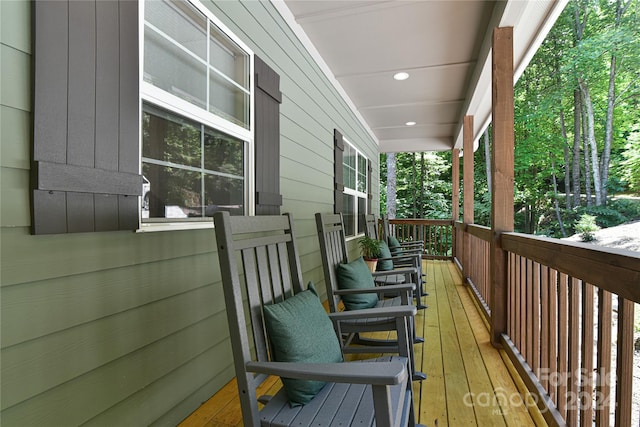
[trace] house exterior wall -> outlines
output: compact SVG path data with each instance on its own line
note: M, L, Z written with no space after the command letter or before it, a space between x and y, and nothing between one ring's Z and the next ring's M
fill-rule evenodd
M113 232L35 236L30 234L30 152L32 144L32 4L28 1L0 1L1 106L0 215L0 424L5 425L175 425L234 376L213 229L147 233ZM333 128L337 128L373 162L373 207L379 206L379 165L377 146L270 2L203 2L229 28L280 74L282 91L280 172L283 201L282 211L294 214L304 279L324 283L313 213L333 211Z

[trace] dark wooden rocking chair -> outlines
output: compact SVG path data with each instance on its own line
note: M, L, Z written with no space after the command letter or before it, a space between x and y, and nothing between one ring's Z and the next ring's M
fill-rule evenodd
M340 289L337 271L338 265L348 263L348 256L345 237L344 224L342 214L336 214L316 213L316 222L328 299L330 311L334 313L338 312L340 303L346 296L354 292L354 289ZM343 353L388 353L397 352L399 343L392 340L385 340L363 337L360 333L371 332L388 331L393 329L393 320L388 318L363 320L359 319L341 323ZM399 283L395 280L369 290L378 294L379 300L376 307L388 307L406 305L413 306L412 299L416 286L411 280L417 273L415 268L393 270L389 272L376 272L372 273L374 281L378 284L385 282L381 279L386 275L407 275L403 283ZM427 377L424 373L416 371L413 355L413 346L410 346L410 359L412 376L413 380L422 380ZM411 335L413 343L423 343L425 339L416 336L414 318L411 318Z
M424 253L425 243L423 240L409 240L405 241L400 241L399 245L403 250L412 251L420 251L420 253ZM382 222L382 238L389 243L389 237L394 236L393 228L391 224L388 216L382 214L381 218Z
M394 248L389 237L392 236L391 231L391 226L387 216L382 216L382 228L383 232L382 238L379 233L378 222L373 214L364 215L365 223L365 235L386 242L390 249L392 256L390 259L394 265L400 268L415 267L419 272L418 278L414 278L415 282L420 285L416 293L419 300L422 301L422 296L429 296L424 287L425 274L422 271L422 255L424 251L424 241L419 241L399 242L399 246ZM427 307L422 306L420 301L417 308Z
M214 216L215 231L233 353L243 417L244 426L305 426L315 425L416 426L411 383L409 379L409 320L415 313L415 308L407 306L339 313L327 315L312 291L303 291L299 258L290 216L231 217L227 212L216 212ZM342 321L384 316L395 319L400 346L400 355L361 362L331 363L278 362L273 360L283 351L275 343L282 331L269 330L270 314L274 308L297 302L309 296L308 301L315 301L314 312L323 316L341 359L340 347L332 323L338 331ZM319 381L321 389L311 400L299 406L291 406L286 383L292 379ZM274 396L256 396L256 388L270 375L281 376L286 386ZM299 330L305 322L304 316L293 313L293 321L284 329ZM304 337L306 342L315 342L317 325L313 324ZM265 405L260 411L258 401Z

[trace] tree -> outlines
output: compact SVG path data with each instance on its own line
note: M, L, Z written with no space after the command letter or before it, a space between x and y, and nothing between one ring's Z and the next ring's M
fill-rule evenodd
M640 0L571 0L515 86L515 152L516 230L534 233L539 232L560 235L564 226L568 232L573 231L578 214L585 210L582 193L586 193L586 204L592 204L591 193L596 193L595 204L605 204L609 195L628 190L640 192L640 50ZM397 217L450 217L450 164L443 164L451 153L396 153ZM475 221L488 226L489 210L488 195L490 178L484 167L476 167L474 173L475 187ZM475 165L488 164L488 156L482 148L475 153ZM562 176L564 180L565 202L561 203ZM604 212L605 208L598 207L592 211ZM485 149L490 141L484 136Z
M387 196L386 201L386 213L389 218L396 218L396 162L395 153L388 153L386 156L386 164L387 168L386 183L386 192Z

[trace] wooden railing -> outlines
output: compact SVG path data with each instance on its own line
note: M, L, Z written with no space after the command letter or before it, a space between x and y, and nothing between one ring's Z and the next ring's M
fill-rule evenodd
M631 426L632 400L634 320L634 302L640 302L640 253L616 250L513 233L506 233L501 236L501 246L508 252L507 331L502 336L503 345L533 394L548 423L552 425L592 426Z
M491 320L491 307L506 311L507 329L501 336L502 345L523 378L549 425L590 426L630 426L632 422L633 387L634 303L640 303L640 253L507 232L500 236L500 244L508 255L507 303L505 308L491 302L490 263L491 229L457 222L455 226L455 258L485 315Z
M456 225L457 246L456 244L457 257L463 268L464 275L468 283L475 294L480 306L488 318L491 313L491 299L489 269L490 263L490 251L491 229L487 227L471 224L465 225L459 222Z
M633 388L634 306L640 302L640 253L513 233L505 233L500 236L500 245L507 255L508 276L506 284L507 303L505 307L493 301L490 274L491 229L475 225L436 220L395 220L390 220L392 231L400 240L425 240L425 255L432 258L448 258L454 256L486 316L491 320L492 310L501 310L507 321L506 330L500 336L501 343L525 382L547 422L551 425L588 426L630 426L632 422Z
M414 241L419 240L424 241L425 244L423 257L431 259L451 259L452 255L453 235L453 220L421 219L390 219L389 222L391 229L390 233L402 241Z

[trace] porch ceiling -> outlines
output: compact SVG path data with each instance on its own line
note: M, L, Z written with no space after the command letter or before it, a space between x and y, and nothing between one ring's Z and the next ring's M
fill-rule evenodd
M321 63L324 70L378 142L380 152L437 151L462 148L462 118L466 115L475 115L475 139L489 123L491 111L491 43L492 29L497 26L514 26L514 64L516 81L566 4L566 0L519 0L497 1L471 0L462 1L440 0L396 1L358 0L322 1L304 0L273 0L281 12L293 25L299 36ZM395 81L392 76L403 70L411 75L404 81ZM413 127L404 124L410 121L417 122Z

